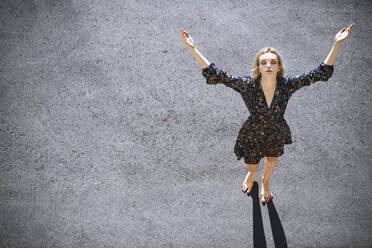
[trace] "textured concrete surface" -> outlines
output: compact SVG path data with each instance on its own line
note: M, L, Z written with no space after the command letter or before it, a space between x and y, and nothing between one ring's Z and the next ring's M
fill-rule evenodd
M0 40L1 44L0 71L0 198L0 247L254 247L329 247L372 247L371 197L372 155L371 82L372 76L371 17L372 3L367 1L130 1L0 1ZM260 184L251 198L241 193L241 184L247 172L244 162L236 160L233 148L238 131L249 114L239 94L222 85L207 85L197 62L181 40L180 28L186 29L194 39L200 52L219 67L232 74L247 75L250 71L256 52L264 46L273 46L281 52L288 74L299 74L314 68L329 54L335 33L352 23L356 23L351 36L340 48L333 77L327 82L319 82L296 93L290 100L285 117L292 131L294 143L287 146L271 178L270 186L274 196L273 204L262 206L256 196ZM256 181L262 176L264 159L261 164Z

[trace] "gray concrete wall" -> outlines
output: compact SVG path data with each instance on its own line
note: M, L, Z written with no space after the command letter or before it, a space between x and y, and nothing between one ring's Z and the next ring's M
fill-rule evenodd
M0 136L1 140L0 159L0 247L253 247L253 243L274 247L278 237L290 247L371 247L371 164L371 133L372 129L371 108L372 49L371 44L371 3L367 1L230 1L0 1ZM288 74L298 74L309 71L325 59L331 48L334 34L352 23L356 23L350 38L341 45L332 79L301 89L290 99L285 117L292 131L294 143L287 146L271 178L270 186L274 196L273 205L261 206L256 196L252 198L242 194L241 185L247 171L244 161L237 161L233 149L237 133L249 114L239 94L223 85L207 85L197 62L181 40L180 28L187 29L200 52L219 67L235 75L249 75L256 52L264 46L274 46L282 54ZM264 164L263 159L255 181L260 182ZM283 233L272 223L281 224Z

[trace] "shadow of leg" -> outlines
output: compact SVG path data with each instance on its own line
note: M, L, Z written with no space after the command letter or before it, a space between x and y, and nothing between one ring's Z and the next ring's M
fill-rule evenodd
M283 227L273 202L273 200L267 204L269 215L271 226L273 236L275 247L286 248L287 246L286 238Z
M258 193L258 182L254 181L251 195L253 200L253 246L256 247L267 247L264 231L262 216L261 211L260 201Z

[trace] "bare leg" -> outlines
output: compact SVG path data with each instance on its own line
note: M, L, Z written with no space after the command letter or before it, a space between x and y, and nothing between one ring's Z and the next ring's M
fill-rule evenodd
M269 187L269 180L274 170L276 165L277 165L278 159L277 157L266 157L264 171L262 179L261 196L261 201L264 202L270 202L273 197Z
M250 194L252 190L254 179L255 176L258 168L259 167L259 163L255 164L247 164L247 165L249 171L244 180L242 184L242 191L248 193L246 194Z

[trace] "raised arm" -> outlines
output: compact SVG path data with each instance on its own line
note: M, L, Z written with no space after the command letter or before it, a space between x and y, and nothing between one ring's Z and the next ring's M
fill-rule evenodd
M193 40L185 30L181 29L182 37L183 41L193 54L200 65L203 69L208 67L211 64L196 48Z
M324 61L325 64L330 65L334 65L335 60L338 53L338 50L341 43L349 37L352 30L354 26L354 24L351 24L348 28L344 28L338 32L335 36L334 43L332 48L330 52Z
M334 64L338 51L340 44L350 36L350 33L354 26L352 23L348 28L344 28L335 35L334 42L333 46L330 52L324 61L314 69L308 72L298 76L287 76L286 80L288 89L291 94L298 90L304 86L308 86L318 81L327 81L332 75L334 71Z
M308 72L298 76L286 76L286 85L290 94L292 94L298 90L305 86L309 86L318 81L328 81L328 80L332 75L334 70L334 66L332 65L328 65L324 63L322 63L312 70Z
M191 37L185 30L181 29L182 36L183 40L186 45L191 51L202 68L202 74L207 80L206 82L209 84L216 84L221 83L228 87L232 88L240 93L244 92L247 88L248 78L244 77L236 76L230 74L216 67L214 63L209 62L195 47L194 41Z
M207 68L203 68L202 70L202 74L206 79L208 84L216 84L221 83L228 87L229 87L235 90L240 93L244 93L248 88L248 82L250 80L246 77L235 76L228 73L216 67L214 63L211 63Z

